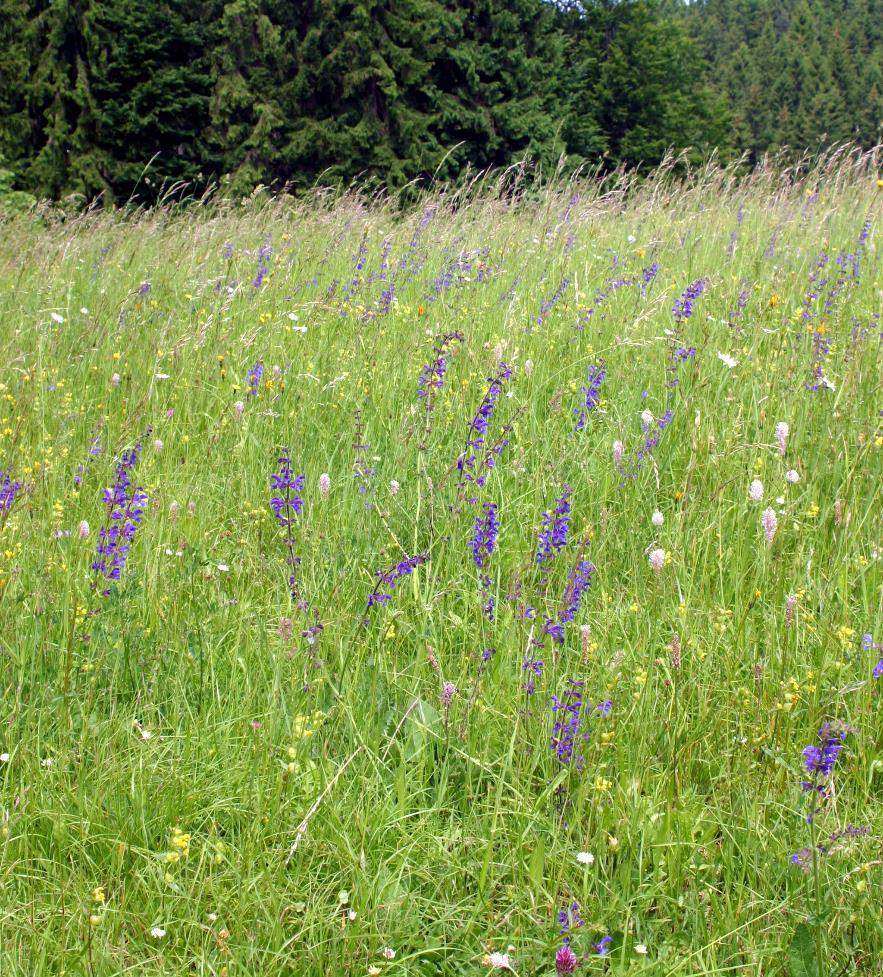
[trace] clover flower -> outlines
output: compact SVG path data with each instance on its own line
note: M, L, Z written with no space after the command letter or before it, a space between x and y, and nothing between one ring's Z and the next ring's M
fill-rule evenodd
M767 544L771 545L774 539L777 529L777 519L775 511L771 508L766 508L761 515L761 522Z
M753 502L758 503L764 498L764 487L762 482L758 479L753 479L748 490L749 499Z
M779 454L783 457L786 452L787 440L789 433L789 426L785 421L781 421L776 424L775 435L778 446Z
M556 974L561 976L570 974L574 972L578 965L578 958L570 946L571 945L565 944L556 952L555 961Z

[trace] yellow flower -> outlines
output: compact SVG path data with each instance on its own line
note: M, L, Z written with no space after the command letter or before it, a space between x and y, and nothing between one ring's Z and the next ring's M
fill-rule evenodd
M883 179L879 179L875 182L877 182L877 186L879 189L883 189Z

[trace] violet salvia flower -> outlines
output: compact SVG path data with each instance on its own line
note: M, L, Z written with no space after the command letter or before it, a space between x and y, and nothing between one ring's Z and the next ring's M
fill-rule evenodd
M460 473L458 489L462 489L464 482L473 481L483 486L485 476L476 476L474 473L480 453L484 452L490 422L493 416L496 404L502 393L504 382L512 377L512 369L501 361L497 373L488 379L489 385L477 411L470 424L464 449L457 460L457 468ZM478 483L479 478L483 480Z
M536 659L529 655L523 659L522 666L522 671L526 673L526 681L524 686L525 690L529 696L534 694L535 690L535 679L542 677L544 663L542 659Z
M573 766L579 771L583 770L584 758L579 751L579 744L588 740L589 734L582 729L582 722L584 718L582 682L571 679L560 699L552 694L552 711L555 721L553 725L550 744L558 761L567 766Z
M821 781L829 777L843 746L843 741L850 730L846 724L838 721L824 723L817 733L821 745L811 744L803 750L804 765L807 774L812 777L812 782L802 781L803 790L812 790L818 788Z
M271 476L271 486L274 492L269 502L277 522L285 531L286 547L288 552L287 561L290 568L288 582L292 598L297 600L298 594L295 568L301 560L295 553L295 544L293 528L297 517L303 509L303 500L299 494L303 489L306 477L302 474L293 477L291 470L290 453L288 448L282 448L278 460L279 470Z
M580 388L580 406L574 409L577 420L574 430L578 432L584 429L587 423L589 413L595 410L600 400L600 389L607 375L603 359L598 365L593 364L588 367L587 383Z
M85 461L79 464L73 479L74 485L79 488L82 483L83 477L88 467L95 457L99 457L102 453L100 440L97 436L91 444L88 455Z
M675 301L672 312L675 319L679 324L689 319L693 311L693 307L696 300L705 290L706 284L705 279L699 279L689 285L680 297Z
M568 536L571 511L570 498L572 491L571 487L565 484L562 494L557 501L553 513L545 512L542 515L543 528L538 535L539 545L535 558L535 563L542 564L552 559L566 544Z
M0 514L8 512L12 507L22 486L21 482L13 481L9 473L0 470Z
M542 631L542 634L551 637L554 642L562 646L565 639L565 630L563 624L551 618L546 617Z
M562 624L573 621L579 609L583 596L590 586L592 574L595 570L593 565L588 559L581 559L571 573L565 590L563 603L564 607L560 619Z
M454 342L463 340L463 335L459 330L446 334L434 345L432 351L433 355L429 363L425 364L419 377L417 397L426 400L426 409L431 410L434 392L442 389L447 368L447 361L449 353L449 348Z
M490 556L494 549L499 531L499 526L496 503L488 502L483 505L483 514L475 518L473 526L473 536L469 544L476 567L481 570L486 569Z
M141 441L128 451L123 452L116 469L116 477L113 487L104 490L103 500L107 508L107 521L99 532L99 540L91 569L107 580L120 581L130 548L142 519L147 496L142 487L133 484L130 476L137 463L141 448ZM106 596L110 591L103 591Z
M658 274L659 268L658 262L654 262L649 267L644 269L642 273L642 278L640 286L642 297L645 297L648 288Z
M259 391L261 381L264 371L263 361L258 360L246 376L246 384L249 388L248 392L248 396L256 396Z
M601 940L592 944L594 948L599 956L606 956L609 952L610 945L613 941L612 936L606 934Z
M424 553L405 558L388 570L376 571L377 581L373 590L369 595L367 605L368 609L376 605L385 606L390 602L392 593L398 581L412 574L416 568L428 561L428 554Z
M558 911L557 916L558 923L560 924L560 935L564 935L568 930L580 928L584 925L584 921L581 916L579 904L574 900L569 906ZM565 940L569 943L570 938L568 936Z

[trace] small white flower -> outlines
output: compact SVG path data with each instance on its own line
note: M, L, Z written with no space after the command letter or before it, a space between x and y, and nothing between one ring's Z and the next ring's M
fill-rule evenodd
M735 368L737 366L737 362L735 358L728 354L722 352L718 352L718 358L723 362L725 366L731 369Z
M214 912L207 913L207 918L209 922L216 922L218 918L218 914Z
M836 389L835 385L826 377L823 375L820 379L821 384L831 391L835 391Z
M636 944L634 948L635 952L640 955L645 955L648 953L648 949L646 945L642 944Z
M83 307L79 309L80 313L84 315L88 315L90 313L89 312L88 308L84 307Z
M389 947L385 947L382 951L381 956L382 954L383 958L390 961L394 959L396 955L396 951Z
M52 320L57 323L60 324L64 322L64 317L57 313L53 312L52 311L51 316Z
M170 375L163 373L156 373L153 377L157 380L162 380L169 379Z
M229 565L221 563L217 565L217 569L222 572L229 572L230 568Z
M777 505L782 506L784 505L786 500L784 496L780 496L775 499Z
M10 754L7 752L3 752L5 753L0 754L0 763L5 763L9 762L10 758Z
M801 479L799 474L796 470L792 469L787 471L785 476L786 480L789 484L796 484Z
M53 758L48 757L41 760L41 766L46 769L52 768L53 762Z
M634 243L636 242L636 238L633 234L629 234L627 238L628 242L630 243Z
M764 487L762 483L759 479L754 479L750 484L748 492L749 497L752 502L759 503L764 498Z
M400 485L398 481L394 479L390 481L389 486L390 493L394 496L397 494L400 488Z
M161 453L164 445L162 439L155 439L154 444L153 442L154 452L157 454Z
M113 373L111 377L111 382L114 387L119 386L121 379L120 375L117 373Z
M651 519L651 523L656 527L661 527L664 523L664 516L661 512L657 510L652 514Z
M150 936L156 939L163 939L166 935L166 930L158 926L154 926L150 931Z
M649 427L653 424L654 417L652 412L648 410L644 410L641 415L642 422L645 427Z
M494 952L489 955L488 960L491 967L495 969L511 970L511 965L508 953L498 952Z
M141 737L145 742L150 740L152 737L152 731L143 728L140 732Z
M591 865L594 863L595 859L594 855L589 852L579 852L576 856L578 863L585 865Z
M350 909L347 914L348 921L355 921L357 917L357 911Z
M318 481L320 492L323 497L327 497L330 491L331 483L329 473L322 473L319 477Z

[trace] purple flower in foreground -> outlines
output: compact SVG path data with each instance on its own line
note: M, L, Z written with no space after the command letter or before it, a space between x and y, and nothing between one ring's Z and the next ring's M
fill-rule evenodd
M874 679L878 679L883 677L883 659L882 657L875 667L872 674Z
M806 747L803 751L804 762L806 773L814 778L811 783L804 781L803 786L804 790L810 790L817 786L819 780L826 778L830 775L838 757L843 748L842 743L849 730L844 724L838 722L826 723L818 731L820 745L813 744Z
M556 975L567 975L573 973L576 969L578 965L578 958L570 946L566 944L556 952L555 961Z
M285 531L285 540L288 553L287 560L289 571L288 583L292 598L296 599L298 595L295 569L301 559L295 555L293 526L303 507L303 501L299 493L304 489L305 475L292 476L289 448L283 448L278 459L279 470L271 476L271 486L274 492L270 500L270 504L277 522Z

